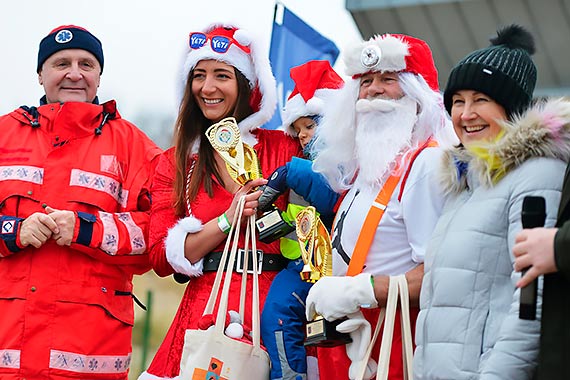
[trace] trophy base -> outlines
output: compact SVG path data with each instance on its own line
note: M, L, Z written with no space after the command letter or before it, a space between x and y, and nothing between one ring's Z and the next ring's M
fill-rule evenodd
M330 322L321 317L321 318L306 323L306 338L304 344L306 346L333 347L346 344L352 342L350 335L345 333L341 333L336 330L337 325L344 321L343 319L337 320Z
M295 230L295 227L290 225L282 218L279 209L274 209L274 210L267 212L258 219L256 220L256 224L259 235L259 240L264 243L268 244L286 235Z

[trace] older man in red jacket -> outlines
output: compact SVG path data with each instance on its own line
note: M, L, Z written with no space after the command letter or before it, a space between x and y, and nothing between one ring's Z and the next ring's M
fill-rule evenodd
M37 69L39 81L45 91L38 108L23 106L0 118L0 255L0 379L126 379L131 358L131 333L134 320L133 308L132 276L149 270L146 242L150 208L149 185L159 148L137 128L119 115L114 100L100 105L96 96L104 63L101 43L93 34L81 27L69 25L54 29L40 43Z

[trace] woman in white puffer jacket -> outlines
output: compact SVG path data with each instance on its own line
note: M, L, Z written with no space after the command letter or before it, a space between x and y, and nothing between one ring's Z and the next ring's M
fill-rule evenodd
M540 291L536 321L522 320L518 318L519 292L514 286L520 274L513 271L514 258L512 252L515 236L521 229L521 209L525 196L541 196L545 198L547 215L546 226L554 226L566 164L570 156L570 103L562 100L551 100L529 108L536 79L536 69L530 57L534 50L532 36L519 26L510 26L500 31L490 47L471 53L452 70L444 95L445 105L452 118L455 130L462 144L445 155L443 177L449 196L426 253L425 270L420 299L420 313L417 321L414 378L419 380L436 379L531 379L537 364L540 330Z

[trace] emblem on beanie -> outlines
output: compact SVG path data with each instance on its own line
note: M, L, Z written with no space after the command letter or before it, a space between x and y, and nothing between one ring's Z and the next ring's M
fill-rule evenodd
M66 29L59 31L55 36L55 40L56 42L61 44L70 42L73 38L73 35L71 31Z
M362 50L361 57L361 62L364 67L368 68L372 68L377 65L380 60L381 56L381 51L379 47L375 46L367 46Z

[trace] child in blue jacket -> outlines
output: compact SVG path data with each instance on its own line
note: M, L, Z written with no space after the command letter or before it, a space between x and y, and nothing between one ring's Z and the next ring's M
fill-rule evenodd
M329 187L324 177L312 171L312 164L309 152L314 132L321 118L325 103L344 83L327 61L310 61L304 64L291 69L290 74L295 84L295 89L288 99L283 112L283 127L291 134L297 136L307 159L293 158L290 162L276 170L270 177L264 193L260 199L260 210L266 208L277 196L290 189L290 203L288 208L282 215L286 221L294 222L296 214L307 205L315 206L325 224L332 225L335 205L339 195ZM295 380L318 380L318 368L316 360L316 353L307 352L304 346L305 332L305 299L312 284L301 280L300 273L304 264L301 258L299 245L294 232L281 239L281 253L292 261L274 279L266 299L261 318L261 331L263 342L268 351L272 363L271 379Z

